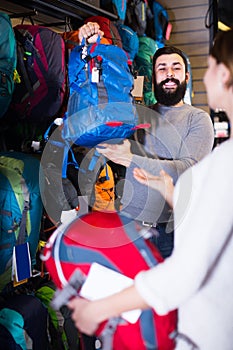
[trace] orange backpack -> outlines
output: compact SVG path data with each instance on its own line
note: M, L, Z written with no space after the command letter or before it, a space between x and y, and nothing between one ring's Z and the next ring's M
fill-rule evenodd
M99 175L96 183L94 189L95 200L94 204L92 208L93 211L113 211L115 210L114 201L115 203L114 196L115 198L114 187L114 179L113 172L111 168L107 163L106 165L101 171Z

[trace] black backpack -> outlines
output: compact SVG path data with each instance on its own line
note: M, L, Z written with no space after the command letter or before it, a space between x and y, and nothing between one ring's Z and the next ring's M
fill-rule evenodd
M127 3L127 7L125 20L124 24L128 26L134 30L138 35L139 37L145 35L148 21L149 19L153 18L153 16L149 6L147 0L129 0Z

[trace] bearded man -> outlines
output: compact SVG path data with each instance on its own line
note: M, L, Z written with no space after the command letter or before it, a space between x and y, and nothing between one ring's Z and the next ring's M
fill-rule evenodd
M126 173L123 194L121 199L122 211L139 221L147 234L151 235L151 239L160 251L164 259L171 254L173 247L173 212L159 192L142 185L133 178L133 168L138 167L143 168L155 175L159 175L161 170L165 170L172 178L175 185L178 178L186 169L199 161L212 150L214 139L213 126L210 116L203 110L184 103L184 98L189 76L187 60L185 54L176 47L166 46L157 50L153 58L153 78L154 92L157 103L149 108L143 107L138 108L139 122L150 123L151 127L142 131L138 130L134 136L134 141L124 140L123 144L104 144L104 148L97 148L99 152L115 163L120 164L126 167ZM189 199L192 193L192 179L190 179L190 191L187 195L186 203L183 203L183 211L180 215L180 221L184 218Z

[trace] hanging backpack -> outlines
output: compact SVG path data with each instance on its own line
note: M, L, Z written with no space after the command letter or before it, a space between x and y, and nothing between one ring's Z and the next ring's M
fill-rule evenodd
M69 65L68 69L70 92L67 115L64 121L62 133L63 139L77 144L83 146L92 147L104 141L116 138L125 138L132 134L137 124L137 114L131 93L133 86L133 77L129 69L127 56L123 50L117 46L101 44L99 42L87 46L81 45L72 50L69 61Z
M43 304L33 295L14 294L1 299L0 310L0 346L1 350L16 350L39 349L50 349L47 331L47 311Z
M4 307L4 308L0 310L0 338L2 349L15 350L27 349L26 348L27 346L25 337L24 326L24 319L22 315L18 312L14 310Z
M34 123L39 123L43 121L51 120L58 112L62 105L65 94L66 84L65 46L62 36L48 28L36 25L16 25L14 29L17 42L17 69L21 78L21 83L16 86L11 105L11 115L15 118L21 119L25 118Z
M158 1L153 0L149 0L149 4L151 9L152 15L149 19L147 24L146 33L147 35L155 40L159 48L164 46L166 41L169 40L172 28L172 26L170 22L169 23L169 18L168 13L165 7L161 5Z
M16 46L16 42L12 26L11 21L8 15L4 13L0 13L0 118L4 116L7 111L11 101L16 81L18 82L19 80L16 69L17 61Z
M124 24L128 26L134 30L138 35L139 37L145 35L148 21L149 20L153 17L147 0L128 0L127 3L126 17L125 18Z
M69 299L78 294L94 262L132 279L142 270L147 270L163 261L156 248L140 235L136 222L122 214L114 212L94 212L82 216L68 225L61 225L50 238L44 249L42 257L49 272L58 289L52 304L54 308L58 309L69 301ZM135 318L133 324L123 318L111 319L107 323L101 324L95 335L102 340L102 349L106 350L127 350L132 349L136 350L153 349L171 350L175 348L174 340L171 335L176 329L177 315L176 310L160 317L152 308L141 312L140 316ZM97 281L98 287L102 281ZM105 278L105 283L109 280Z
M93 194L94 202L92 208L92 210L97 211L114 211L115 209L115 188L114 177L113 172L109 164L106 164L103 169L100 169L100 172L94 187Z
M76 187L89 196L98 177L99 171L98 164L103 165L102 160L99 154L95 149L91 150L92 154L92 160L87 162L88 167L81 165L72 154L72 146L76 146L91 149L100 143L105 141L112 142L119 142L123 139L132 135L137 127L138 118L136 109L131 92L133 85L133 78L128 63L128 58L124 50L114 45L109 45L101 44L98 39L97 43L86 46L84 43L74 48L71 52L68 65L69 87L69 98L67 111L62 121L61 137L64 143L59 142L62 150L64 159L62 167L62 179L70 178L67 170L72 162L79 171L78 184ZM56 139L46 136L48 143L56 143Z
M124 23L125 18L126 14L127 4L127 0L100 0L100 8L105 10L109 12L117 15L121 23Z
M143 97L145 105L151 105L157 102L156 101L153 90L152 86L153 68L153 58L154 54L158 48L156 41L149 37L145 36L143 37L139 37L139 49L134 61L134 69L137 73L138 76L144 76L143 93Z
M122 41L122 46L125 51L132 62L133 63L135 57L138 52L139 46L139 39L137 33L131 28L121 23L117 23L116 25Z
M71 313L69 309L65 306L60 309L62 310L54 310L51 305L51 302L53 298L55 293L56 287L49 277L41 282L38 287L35 291L35 295L46 307L48 311L48 330L50 338L50 350L77 350L79 347L79 335L75 326L71 319Z
M190 60L187 54L184 53L185 56L187 61L189 76L189 80L187 84L186 90L184 98L184 102L188 104L192 105L193 93L193 82L192 69Z
M93 149L78 147L74 147L72 150L72 157L69 158L67 169L67 178L69 179L76 190L79 196L85 196L88 202L89 208L92 210L114 210L115 194L115 189L114 176L111 168L103 156L96 154L94 147Z
M64 155L64 162L62 176L66 178L67 158L68 152L72 144L91 148L104 141L113 142L119 141L132 135L137 127L138 118L131 91L133 87L133 77L129 69L127 56L123 49L113 45L107 45L101 44L99 42L87 46L81 45L73 49L70 56L68 69L70 94L66 116L63 120L62 138L65 142Z
M41 178L44 178L44 189L41 195L46 211L54 223L60 223L62 212L76 209L78 213L83 210L82 206L83 202L80 199L81 195L89 209L98 210L114 210L115 193L114 188L114 177L112 171L103 156L95 154L95 149L90 149L76 146L71 148L69 154L66 171L66 177L62 178L62 164L64 156L64 148L59 145L55 145L58 133L56 129L53 140L50 139L45 148L41 160Z
M39 240L40 229L42 214L42 204L39 185L39 160L27 154L12 152L2 152L0 155L0 225L1 229L0 236L0 289L9 282L11 281L12 267L12 259L14 248L19 245L22 246L26 241L28 244L32 268L36 262L36 253Z

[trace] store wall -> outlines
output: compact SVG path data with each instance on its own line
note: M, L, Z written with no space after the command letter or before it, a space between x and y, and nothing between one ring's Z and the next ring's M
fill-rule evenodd
M167 9L170 21L172 24L172 30L170 39L167 44L175 45L184 51L188 56L191 62L193 81L193 97L192 104L209 112L204 84L203 83L203 79L204 73L207 67L207 59L209 48L209 30L205 26L206 17L209 5L209 0L194 0L190 1L184 0L160 0L160 3ZM207 15L207 23L209 19Z

